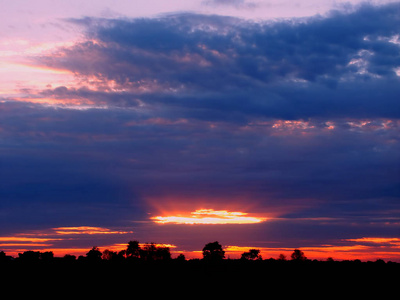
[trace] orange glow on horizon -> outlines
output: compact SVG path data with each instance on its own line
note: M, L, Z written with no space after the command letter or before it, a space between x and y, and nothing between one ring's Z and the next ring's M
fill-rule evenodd
M82 235L86 237L92 235L123 235L132 233L132 231L119 231L101 227L85 226L77 226L73 227L64 227L50 228L43 231L24 233L20 233L14 236L0 236L0 251L4 251L9 255L16 256L20 253L27 251L38 251L42 252L47 251L52 251L55 256L63 256L67 254L78 255L85 255L90 249L90 247L84 248L77 248L73 246L69 248L60 247L59 243L67 240L72 242L75 240L77 241L82 238L78 235Z
M101 251L108 250L117 252L127 249L128 241L134 239L128 235L133 231L123 231L101 227L87 226L70 226L64 227L49 228L43 231L36 232L22 233L12 236L0 237L0 250L11 256L18 257L18 254L27 251L53 252L55 256L61 257L67 254L84 257L93 245L98 246ZM239 259L243 253L253 249L258 249L263 259L278 259L280 254L284 254L289 261L294 249L300 249L308 259L325 260L330 257L336 260L351 260L374 261L378 259L400 262L400 238L396 237L358 237L360 238L344 239L338 240L329 244L317 244L310 246L285 245L279 246L273 243L269 247L264 244L261 248L254 244L249 246L231 244L223 247L227 259ZM190 219L170 219L154 220L158 223L185 224L247 224L266 219L262 218L249 217L247 213L236 211L205 209L199 209L186 215L177 215L177 217ZM178 244L168 243L168 240L163 243L152 243L156 247L169 247L172 258L184 253L186 259L202 259L202 253L201 246L194 249L184 249ZM105 236L115 238L118 234L120 242L104 242ZM94 244L82 247L82 244L90 240ZM145 247L151 245L151 243L139 243L140 247ZM175 223L182 220L186 223ZM65 247L67 242L70 247ZM100 236L100 240L95 238Z
M151 218L155 222L161 224L165 224L169 223L176 224L191 224L189 225L198 224L250 224L263 222L267 218L257 217L249 217L247 213L239 212L232 212L225 210L200 209L195 211L188 214L179 215L173 216L158 216Z
M101 249L107 249L111 251L117 251L126 250L127 248L128 243L116 243L118 244L106 245L101 247ZM177 248L177 246L172 244L164 243L154 243L152 244L156 247L168 248L173 249ZM140 248L145 247L150 245L153 243L139 243Z
M379 259L400 261L400 252L398 247L388 247L384 248L356 244L352 245L324 245L305 247L300 247L296 248L304 252L306 257L309 259L325 260L330 257L336 260L350 260L359 259L363 261L371 260L372 261ZM291 260L291 255L295 248L281 247L258 247L236 246L228 246L224 248L226 258L227 257L232 258L240 258L242 253L249 251L251 249L259 249L263 259L273 258L277 259L280 254L284 254L287 260Z

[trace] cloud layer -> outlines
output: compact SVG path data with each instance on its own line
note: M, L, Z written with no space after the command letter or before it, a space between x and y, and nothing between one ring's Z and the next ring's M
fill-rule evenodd
M25 228L94 227L105 228L128 227L137 236L149 234L157 242L177 244L192 237L194 233L168 224L160 230L150 217L175 213L189 213L200 209L262 214L268 221L251 227L251 235L244 228L232 230L224 225L215 231L207 230L196 236L218 239L222 236L243 245L246 241L295 241L310 245L336 240L386 236L392 238L399 229L399 215L400 91L400 5L362 6L353 12L331 12L328 16L270 22L256 22L212 15L180 14L148 19L104 19L86 18L69 20L85 29L85 38L71 46L57 49L50 55L30 57L30 62L37 67L75 73L75 84L25 89L0 101L1 127L1 233L20 232Z
M398 117L398 74L400 65L399 48L399 4L380 7L364 6L352 13L332 12L328 18L317 17L293 21L258 23L227 17L183 14L156 19L113 20L91 19L72 20L87 27L87 40L66 49L62 49L54 56L41 58L40 62L49 67L73 71L84 81L96 86L96 90L57 88L46 93L55 97L81 97L103 102L110 106L136 107L142 104L162 106L168 114L175 112L183 116L190 116L203 119L218 118L235 113L240 117L247 119L251 116L290 119L314 117Z

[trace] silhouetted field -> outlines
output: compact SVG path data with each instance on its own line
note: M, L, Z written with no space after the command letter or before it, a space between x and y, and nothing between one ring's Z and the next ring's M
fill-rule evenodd
M316 299L337 298L351 298L360 299L371 296L378 299L397 299L400 280L400 264L396 263L351 261L347 262L305 261L300 262L290 261L266 260L250 261L225 259L217 262L198 260L179 261L175 260L146 262L125 260L120 262L106 261L91 262L87 261L66 261L62 259L54 259L50 261L25 262L17 261L0 264L3 291L9 289L20 295L30 296L34 295L41 296L46 295L52 299L65 298L79 299L85 297L94 297L100 299L110 299L147 297L151 299L158 298L173 298L196 299L202 297L217 299L263 298L282 299L303 296Z
M346 261L294 261L290 260L284 261L269 259L265 260L247 261L239 259L225 259L218 261L207 261L199 259L180 261L173 259L166 261L152 261L126 260L117 262L105 260L95 261L80 260L68 261L63 258L54 258L49 261L25 261L17 260L0 263L1 274L27 279L32 278L57 279L53 276L68 277L78 279L98 279L102 281L127 281L131 279L150 278L157 280L187 279L189 276L218 279L228 278L233 279L241 279L245 282L254 282L262 280L280 279L292 282L296 280L303 281L309 279L331 280L338 281L347 279L351 280L354 276L365 279L372 278L380 279L386 276L389 281L396 280L396 284L400 284L400 263L378 261L374 262Z

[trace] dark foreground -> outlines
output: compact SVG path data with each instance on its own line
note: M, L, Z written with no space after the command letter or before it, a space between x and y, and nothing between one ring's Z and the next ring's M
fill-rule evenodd
M13 261L0 264L2 291L14 291L18 295L46 294L53 290L52 299L74 295L74 299L89 296L102 299L133 298L139 298L138 292L145 292L139 297L157 298L161 297L174 298L179 295L185 295L185 299L199 298L208 295L211 299L235 297L257 297L278 299L303 295L309 296L318 295L324 299L331 296L353 296L359 299L365 296L376 296L380 299L390 299L398 297L398 289L400 285L400 263L345 261L290 261L268 260L253 261L233 260L223 260L216 262L197 260L180 261L176 260L146 262L138 261L124 261L120 262L104 261L68 261L54 259L48 262L44 261L31 262Z

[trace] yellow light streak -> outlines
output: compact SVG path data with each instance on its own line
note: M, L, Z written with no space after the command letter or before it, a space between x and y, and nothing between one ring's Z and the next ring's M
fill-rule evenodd
M0 242L43 242L60 240L62 239L54 238L43 238L25 237L12 236L10 237L0 237Z
M11 247L20 247L22 246L27 247L25 246L34 247L48 247L49 245L50 244L38 243L0 243L0 247L4 248Z
M375 243L380 244L387 244L385 243L392 244L400 244L400 238L390 238L372 237L365 237L361 238L351 239L346 239L346 241L359 242Z
M88 235L97 234L124 234L129 233L131 232L121 231L113 231L107 228L96 227L84 226L79 226L77 227L63 227L53 228L56 234L61 235L85 234L90 234Z

